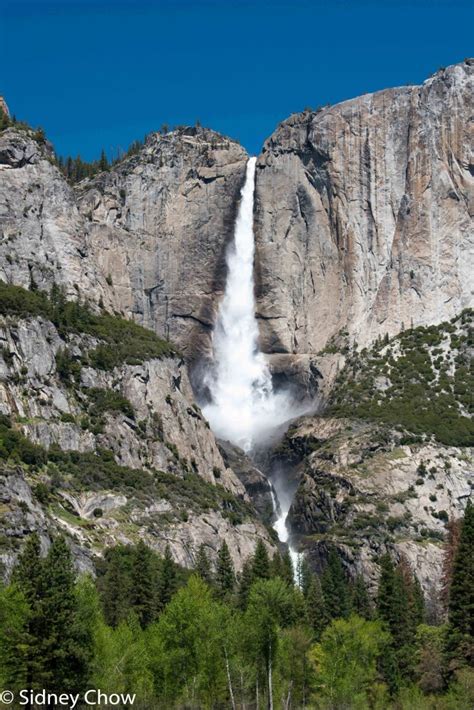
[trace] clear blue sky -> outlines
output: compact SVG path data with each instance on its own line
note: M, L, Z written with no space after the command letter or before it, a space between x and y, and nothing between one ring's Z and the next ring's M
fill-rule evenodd
M157 0L153 1L89 0L50 2L43 0L0 0L0 45L2 49L0 88L15 115L35 125L42 125L60 154L80 154L87 159L95 158L103 145L109 153L165 123L172 125L200 122L239 140L254 154L279 121L296 111L387 87L421 82L435 70L473 55L474 3L470 0L312 0Z

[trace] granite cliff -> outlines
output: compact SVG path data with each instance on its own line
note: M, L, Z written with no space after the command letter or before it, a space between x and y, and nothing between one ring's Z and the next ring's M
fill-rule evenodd
M8 570L25 535L39 528L45 542L52 529L66 530L81 566L88 568L105 545L143 538L159 551L168 543L176 559L190 567L201 541L213 556L224 536L238 568L260 538L271 548L274 540L268 531L270 494L262 473L236 449L215 439L197 406L202 398L199 373L209 357L213 323L226 278L225 254L232 232L248 154L238 143L200 126L151 134L137 153L92 178L70 186L58 168L52 147L41 134L14 124L0 133L0 280L16 291L12 310L2 305L0 331L0 408L6 441L19 436L38 448L35 462L4 456L1 476L2 558ZM391 89L289 117L267 141L257 162L255 216L257 305L262 347L269 359L277 386L297 383L301 394L314 394L322 417L300 421L273 455L286 462L299 487L289 516L295 535L316 568L322 564L329 544L337 544L351 573L360 571L373 580L377 555L386 548L405 553L427 588L430 565L439 572L445 515L460 515L469 492L470 452L465 441L451 443L424 421L412 442L414 422L385 402L393 418L375 421L352 395L360 392L356 354L410 329L450 321L472 304L474 172L472 153L472 106L474 62L468 60L436 73L422 85ZM120 316L148 328L152 337L169 339L177 347L158 357L153 349L133 362L111 356L106 332L65 327L47 307L15 311L21 287L36 298L54 291L69 302L87 301L91 320ZM430 363L410 362L409 366L424 374L419 386L457 399L445 405L467 420L465 359L472 355L472 344L462 330L425 351ZM373 378L374 406L401 383L396 364L408 356L395 347ZM355 384L346 401L354 410L349 413L333 398ZM98 479L80 477L94 465L102 472ZM348 544L343 528L350 529L357 544ZM411 489L423 496L421 510ZM385 354L372 356L379 365Z
M331 341L346 331L350 339L364 346L380 335L395 335L401 328L442 322L471 304L474 286L471 256L473 247L474 169L472 154L472 129L474 61L469 61L438 71L421 86L410 86L382 91L317 110L294 115L280 125L266 143L258 160L256 186L256 232L259 285L258 313L261 319L262 345L267 353L279 353L278 364L290 360L309 361Z

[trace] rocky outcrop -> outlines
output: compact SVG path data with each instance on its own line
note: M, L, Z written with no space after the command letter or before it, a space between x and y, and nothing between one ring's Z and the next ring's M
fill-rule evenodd
M54 283L63 287L69 298L76 298L80 294L92 301L101 299L110 306L109 289L104 276L90 257L87 241L86 221L79 213L73 191L55 165L51 145L39 142L33 131L12 127L0 133L0 279L27 288L32 286L48 291Z
M69 298L81 297L133 319L175 342L192 359L209 351L215 305L225 281L225 250L231 235L248 154L240 145L210 130L199 128L178 129L165 134L151 134L138 154L126 159L110 170L71 188L55 164L52 147L27 128L12 127L0 133L0 279L26 287L34 286L48 291L54 283L63 286Z
M37 529L46 545L53 531L62 530L70 539L79 569L93 569L93 560L107 545L135 543L140 538L162 553L168 543L176 560L191 567L201 543L205 544L212 560L225 537L238 570L261 538L272 548L271 537L258 518L242 483L223 459L214 438L194 399L184 360L178 356L147 360L140 364L124 364L107 371L79 364L100 341L83 333L64 335L49 321L38 318L16 318L11 316L0 319L0 414L9 415L14 431L20 432L47 451L71 452L71 459L48 457L37 465L19 464L15 466L0 452L1 559L8 573L25 534ZM117 464L108 477L96 475L94 460L86 455L98 455L98 463L105 456ZM76 377L69 376L57 364L65 351L76 365ZM99 412L97 394L103 403ZM89 467L87 476L80 471Z
M227 441L218 440L218 446L224 461L227 466L232 469L240 481L244 486L249 497L259 514L260 518L270 524L274 514L271 484L265 475L249 458L241 449Z
M90 248L101 271L113 285L113 304L116 310L169 338L191 357L210 352L210 329L214 321L215 302L225 283L225 249L232 235L240 188L244 178L247 154L239 144L207 129L189 128L162 134L151 134L141 152L94 179L81 183L76 190L80 210L87 221Z
M308 418L292 428L285 443L288 450L305 457L297 470L300 483L289 513L289 519L294 536L316 570L323 568L329 547L336 544L351 575L363 574L372 588L376 588L378 573L377 559L386 551L391 551L395 557L405 556L429 597L433 598L440 584L443 555L443 542L448 519L461 516L474 484L473 449L442 446L433 442L407 445L401 443L401 435L384 427L345 419L316 418Z
M421 86L410 86L382 91L318 110L295 114L281 124L266 142L257 164L256 189L256 218L258 305L263 349L270 353L280 353L291 363L293 353L314 360L314 356L345 330L349 338L365 345L381 334L394 334L404 327L435 323L448 319L472 303L473 274L471 254L473 245L474 165L471 151L474 61L467 61L438 72Z

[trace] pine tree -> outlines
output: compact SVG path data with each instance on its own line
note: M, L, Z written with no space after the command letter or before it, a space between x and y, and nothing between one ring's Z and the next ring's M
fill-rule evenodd
M380 570L380 574L377 598L377 609L378 617L385 622L390 629L398 623L393 613L393 600L395 592L395 569L390 555L386 554L380 560L379 564Z
M205 545L201 544L199 548L196 560L195 567L195 571L204 582L210 586L211 586L213 581L210 562L206 552Z
M109 163L104 149L102 149L101 154L99 161L98 168L100 172L108 171L109 167Z
M465 661L469 663L474 663L474 533L474 506L469 500L462 520L459 537L459 542L453 563L449 602L449 624L450 628L449 653L452 659L457 658L459 663ZM451 667L455 666L452 661Z
M235 573L233 564L227 544L224 540L218 552L215 581L217 596L222 599L224 599L233 593L235 582Z
M157 615L156 582L156 577L154 564L152 553L142 540L140 540L134 551L134 555L132 571L131 603L137 615L141 627L145 628L154 621Z
M122 546L119 546L108 551L105 556L106 571L104 575L98 579L98 586L101 593L101 598L106 622L112 627L116 627L127 618L130 607L131 585L131 570L129 549Z
M270 564L270 577L278 577L282 578L282 570L283 562L282 557L278 549L274 554Z
M238 605L240 609L244 611L247 607L249 595L253 580L251 559L246 559L244 563L239 577L238 592Z
M393 677L388 680L393 690L398 682L395 677L411 678L414 670L414 664L416 633L417 625L422 622L423 610L423 595L418 582L414 577L406 560L402 558L399 565L395 568L389 554L382 556L380 563L381 573L377 598L377 615L384 622L392 637L391 650L390 660L395 670L391 670Z
M325 602L326 610L330 619L332 619L349 616L350 610L350 600L348 584L341 561L335 549L333 547L329 552L327 565L322 575L321 584Z
M85 687L92 650L92 638L88 635L87 630L81 627L78 612L78 602L75 591L75 576L71 554L63 537L58 537L53 542L44 563L44 588L40 608L43 624L44 634L37 642L42 651L44 664L43 671L44 686L50 690L60 692L67 687L72 692L81 692Z
M352 610L361 617L370 620L372 617L372 608L366 584L362 575L357 575L357 576L352 586L351 602Z
M26 675L26 687L34 689L47 688L52 691L60 691L66 687L73 692L81 692L87 676L92 647L92 637L81 624L78 612L78 603L75 592L75 576L71 554L64 539L60 536L54 540L45 559L41 559L39 539L36 535L32 535L26 545L13 576L15 584L23 595L29 608L25 630L29 640L23 659Z
M290 586L294 585L295 572L292 560L288 550L282 555L282 579L287 582Z
M270 562L268 552L266 547L262 540L259 540L256 546L254 555L252 561L252 573L253 581L260 579L270 579Z
M389 554L384 554L380 560L379 565L381 569L376 604L378 618L384 623L387 630L391 633L397 627L398 617L394 604L397 584L395 574L395 567ZM393 694L398 690L400 683L398 664L395 657L394 647L395 643L394 640L387 647L380 663L382 672L391 693Z
M165 549L165 554L161 565L160 576L158 586L158 596L159 608L162 609L167 605L176 591L178 586L176 565L172 557L169 545L167 545Z
M28 607L28 619L24 631L27 642L24 648L23 660L26 678L26 686L35 689L40 689L44 686L43 679L44 662L42 649L37 640L42 639L46 631L41 606L45 588L44 569L44 562L40 554L40 541L37 533L33 533L28 539L22 552L19 557L12 576L12 580L23 596Z
M313 574L310 569L308 561L304 555L299 555L297 566L296 575L297 579L297 583L303 594L306 598L311 583ZM291 564L291 559L288 554L289 559Z
M309 624L314 633L316 639L319 639L328 622L324 598L322 591L320 579L317 575L313 574L310 579L307 592L305 599L306 607L306 613Z
M24 595L27 602L30 606L34 605L37 599L42 594L43 580L43 561L40 555L40 539L35 531L28 538L22 552L19 557L12 576L12 581L18 585Z

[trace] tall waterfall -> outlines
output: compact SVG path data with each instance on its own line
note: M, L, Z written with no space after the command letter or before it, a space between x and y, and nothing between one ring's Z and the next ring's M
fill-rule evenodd
M213 400L202 409L217 437L230 441L249 453L255 448L263 445L287 422L299 413L292 408L290 398L284 393L274 392L270 373L263 354L258 347L258 327L255 314L254 277L254 244L253 217L256 158L249 158L235 228L234 239L227 252L227 280L213 335L214 370L209 376L207 384ZM282 542L288 542L286 519L290 503L278 496L281 506L274 505L280 516L274 526Z

